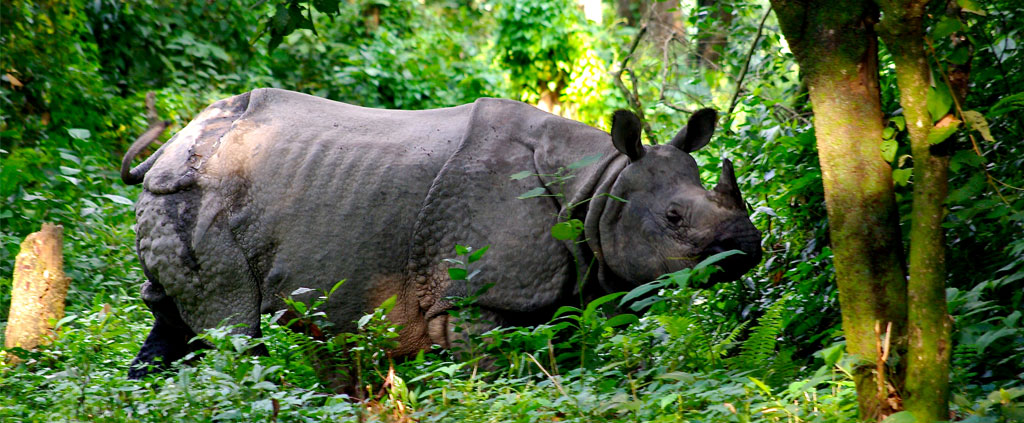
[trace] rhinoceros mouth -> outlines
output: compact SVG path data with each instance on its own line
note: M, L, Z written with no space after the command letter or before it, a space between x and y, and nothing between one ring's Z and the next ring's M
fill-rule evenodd
M716 241L704 249L700 256L702 260L719 253L736 250L741 253L725 257L714 264L722 270L711 275L709 282L725 282L737 280L761 261L760 236L756 231L747 236Z

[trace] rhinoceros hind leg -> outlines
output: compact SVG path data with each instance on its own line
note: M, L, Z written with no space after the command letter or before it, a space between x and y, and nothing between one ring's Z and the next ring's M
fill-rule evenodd
M195 333L183 322L175 304L172 299L162 294L162 288L148 281L143 290L145 301L156 319L148 336L135 359L131 363L128 374L129 379L139 379L153 372L167 369L170 364L184 357L189 353L203 347L199 343L189 343L195 337ZM152 295L152 291L158 291L158 295Z

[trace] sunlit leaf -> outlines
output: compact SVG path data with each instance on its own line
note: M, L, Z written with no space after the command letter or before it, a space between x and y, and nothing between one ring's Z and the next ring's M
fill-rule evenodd
M519 180L527 178L534 175L535 174L529 171L522 171L514 174L510 176L510 179L515 180Z
M912 169L894 169L892 172L892 176L895 183L901 186L905 186L907 185L912 174Z
M74 138L81 140L88 140L91 136L91 132L86 129L73 128L66 131Z
M987 15L983 7L978 4L973 0L957 0L958 5L961 7L962 11L971 13L983 16Z
M448 268L448 274L452 280L466 280L468 273L466 269L460 268Z
M952 120L951 123L944 126L936 126L932 127L927 136L927 142L932 145L940 143L948 138L957 131L960 121L958 120Z
M927 97L927 107L933 122L937 121L947 114L953 102L952 97L947 86L940 84L939 86L930 88Z
M116 203L130 206L134 204L131 200L125 197L113 194L102 194L98 196L108 199Z
M485 245L485 246L473 252L467 259L468 263L473 263L479 260L489 248L489 245Z
M895 140L890 139L882 140L881 147L881 152L883 159L887 162L892 162L895 158L897 152L898 144Z
M546 193L546 189L542 187L536 187L517 197L519 199L526 199L538 197L543 195Z
M551 235L558 240L571 240L577 238L583 231L583 222L577 219L572 219L568 221L558 223L551 228Z

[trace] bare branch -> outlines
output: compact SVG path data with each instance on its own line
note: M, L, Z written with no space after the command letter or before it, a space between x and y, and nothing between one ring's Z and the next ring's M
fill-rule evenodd
M768 7L768 9L761 21L756 35L754 40L751 44L746 57L744 64L737 82L736 87L731 99L729 108L726 114L731 121L731 116L738 100L738 97L742 88L743 81L748 71L750 62L761 37L766 20L772 12L772 8Z

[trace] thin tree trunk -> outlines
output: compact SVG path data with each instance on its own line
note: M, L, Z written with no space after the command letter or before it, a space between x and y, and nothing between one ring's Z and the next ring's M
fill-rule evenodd
M879 383L875 365L877 338L874 329L877 321L883 327L892 322L893 351L902 352L906 317L906 286L901 241L890 167L881 157L880 148L883 127L878 84L877 40L873 27L878 15L875 5L866 0L814 1L771 0L782 30L801 67L801 73L809 88L825 193L847 351L863 360L854 373L861 419L874 419L890 413L894 407L886 400L890 392L878 393L878 385L889 391L889 382Z
M907 124L914 163L913 172L913 211L910 238L908 297L908 344L904 400L905 407L921 422L948 420L948 392L951 340L951 324L945 300L946 248L943 230L944 204L948 188L948 157L934 156L927 138L933 126L926 102L931 76L924 47L923 13L927 1L903 0L884 0L880 2L885 17L879 29L895 63L901 104Z
M616 0L616 14L621 18L626 19L626 25L633 27L637 27L637 21L636 17L642 8L641 6L641 2L634 0Z
M30 234L22 243L20 251L16 258L13 280L12 297L4 344L6 348L18 347L29 350L41 344L50 342L49 335L53 328L49 321L62 319L64 315L65 299L71 280L65 276L63 270L62 241L62 226L43 223L41 231ZM15 363L20 360L11 355L10 362Z
M696 62L698 66L718 69L722 53L727 48L729 29L734 16L729 10L729 6L725 0L698 0L698 7L711 7L710 20L710 33L698 33L697 38L698 42Z
M647 11L649 18L648 23L650 39L654 46L661 52L666 48L669 40L677 34L682 34L682 24L680 12L680 0L650 1L647 6Z

